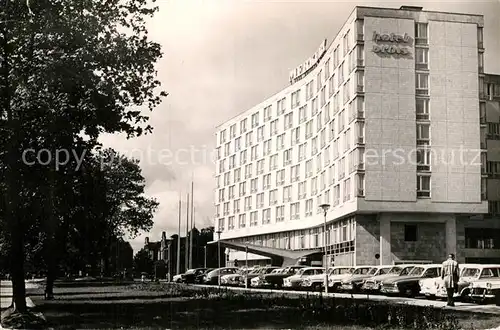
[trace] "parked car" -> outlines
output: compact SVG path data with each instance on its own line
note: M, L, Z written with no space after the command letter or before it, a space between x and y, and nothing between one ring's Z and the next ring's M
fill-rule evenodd
M440 276L441 270L441 264L427 264L425 265L419 265L414 267L407 276L400 276L392 278L387 279L382 282L381 292L390 295L390 294L403 295L409 297L414 297L420 294L420 288L419 281L423 279L429 278L433 278Z
M184 283L191 284L195 283L195 280L197 276L205 272L206 268L198 268L194 269L190 269L186 271L187 272L181 275L183 284Z
M481 278L482 274L483 278L489 276L488 268L495 268L500 269L500 265L491 265L469 264L459 264L460 276L458 284L458 289L454 296L463 300L467 300L470 292L469 287L471 283ZM447 298L446 287L445 289L444 280L439 277L436 280L436 298L445 299Z
M172 282L178 283L182 283L182 276L185 274L176 274L178 275L174 275L172 279Z
M343 280L340 289L343 291L352 292L350 293L360 292L363 285L365 279L367 279L371 277L385 274L391 270L392 266L372 266L367 273L355 274Z
M334 267L334 269L330 275L328 277L328 290L329 292L333 292L337 291L341 284L343 280L351 276L354 271L355 271L355 267L345 266L337 266L339 267Z
M492 301L498 306L500 306L500 276L497 272L497 276L486 279L487 278L483 279L472 282L469 288L470 292L469 296L472 301L479 303L483 303L487 302Z
M283 287L289 289L297 289L301 287L301 284L303 280L309 276L314 275L320 274L324 273L324 268L320 267L308 267L300 269L295 275L293 275L288 277L283 280Z
M404 276L408 275L410 271L414 268L415 265L410 265L395 265L390 268L386 273L381 273L375 276L366 279L362 285L361 290L365 292L379 292L383 281L393 277Z
M348 266L338 266L336 267L329 267L327 274L321 273L323 274L312 275L308 277L303 281L301 285L303 289L310 290L318 291L320 290L324 290L325 277L327 277L330 284L337 280L340 285L342 280L348 277L351 273L353 268Z
M221 268L215 269L205 275L204 282L206 284L208 284L215 285L219 283L219 277L221 277L228 274L233 274L238 272L238 268L232 267L225 267Z
M290 266L283 269L284 270L280 273L272 273L264 275L263 280L271 287L282 288L283 286L283 280L288 277L294 275L301 269L306 268L306 266L298 265L293 265L295 266Z
M277 269L273 269L269 272L264 274L260 274L260 275L251 279L251 287L256 288L272 287L271 286L271 284L267 282L265 278L266 278L267 275L279 274L283 272L285 270L282 268L275 268Z
M242 279L245 275L248 272L252 272L252 270L239 269L238 272L230 274L225 275L221 277L221 285L232 286L239 286L241 283Z
M350 279L354 277L355 278L361 276L367 276L370 271L373 267L374 266L355 266L353 272L348 276L344 277L337 287L337 291L346 291L346 288L349 292L350 291L350 287L345 288L344 283Z
M196 276L195 279L195 284L202 284L204 283L204 279L205 275L215 269L213 268L209 268L204 271Z
M261 275L267 274L271 272L273 270L278 268L279 267L271 266L266 266L255 270L255 272L250 273L245 276L242 277L240 281L240 286L245 286L245 281L247 281L247 286L251 288L251 281L252 279Z

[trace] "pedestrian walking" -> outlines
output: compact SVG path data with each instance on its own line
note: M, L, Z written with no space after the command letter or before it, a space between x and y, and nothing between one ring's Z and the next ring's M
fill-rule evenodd
M449 254L448 259L443 262L441 272L441 277L444 281L444 283L447 293L447 306L454 306L454 292L458 289L459 271L459 265L455 258L455 254Z

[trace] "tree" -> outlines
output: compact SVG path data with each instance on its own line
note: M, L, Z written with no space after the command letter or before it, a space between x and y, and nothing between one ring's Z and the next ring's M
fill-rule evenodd
M150 8L144 0L111 0L100 2L89 0L42 0L21 5L16 1L4 1L0 15L0 126L0 168L2 176L0 211L4 225L13 284L13 308L20 312L26 312L24 277L25 244L24 229L38 225L44 228L46 249L56 251L56 234L61 226L69 228L69 221L63 220L59 210L67 193L71 196L75 170L68 167L66 172L57 173L54 158L37 175L43 179L33 179L33 168L22 159L26 149L46 148L54 155L57 149L73 150L79 148L90 150L97 145L97 138L101 132L123 132L130 138L152 130L147 123L148 118L138 107L144 106L152 111L166 94L160 91L154 64L161 57L160 46L148 40L144 17L153 15L158 7ZM47 202L36 218L31 216L29 204L33 199L38 207L41 201ZM48 258L48 270L54 269L54 258Z
M134 272L139 274L143 272L150 274L151 274L153 270L154 264L148 253L148 251L143 248L143 249L139 250L134 257Z

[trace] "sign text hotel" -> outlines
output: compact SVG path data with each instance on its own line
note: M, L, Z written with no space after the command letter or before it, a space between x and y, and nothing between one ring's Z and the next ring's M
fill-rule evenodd
M387 34L381 34L375 31L373 35L373 40L376 44L374 45L372 51L376 53L390 55L399 55L403 56L410 55L410 48L413 43L413 38L406 33L403 35L393 33Z
M293 83L299 80L313 69L322 57L326 51L327 40L325 39L320 45L318 49L309 59L299 66L290 72L289 77L290 83L294 84Z

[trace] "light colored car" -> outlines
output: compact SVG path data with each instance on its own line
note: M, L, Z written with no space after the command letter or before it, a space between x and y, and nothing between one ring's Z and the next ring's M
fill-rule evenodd
M288 277L283 280L283 287L289 289L296 288L296 289L301 287L301 284L303 280L312 275L322 274L324 272L324 268L320 267L308 267L300 269L295 275L293 275Z
M444 282L441 277L442 276L438 276L433 278L426 278L419 281L420 290L420 294L424 296L428 299L434 299L438 296L439 292L444 290L444 297L442 291L441 293L441 297L447 298L446 290L444 287ZM461 273L469 266L474 267L475 264L461 264L459 268ZM455 294L456 296L460 294Z
M334 267L334 271L329 275L328 280L328 285L329 289L327 290L334 292L339 288L343 280L351 276L353 272L354 272L356 268L355 267L347 266L340 266L338 267Z
M394 265L386 272L383 270L380 271L380 274L366 279L362 285L361 290L367 292L376 292L380 291L381 283L386 280L392 277L403 276L408 275L411 270L416 266L408 263L403 265Z
M221 285L230 286L238 286L242 277L244 276L245 271L240 270L237 273L229 274L221 276Z
M454 297L464 300L468 298L470 292L469 287L471 283L479 279L489 277L492 273L488 270L495 268L500 269L500 265L492 265L470 264L460 264L459 267L460 275L458 285L458 289L456 293L455 291ZM436 298L445 299L447 298L447 294L443 279L440 277L436 279Z
M182 275L184 274L176 274L178 275L174 275L172 279L172 282L179 283L183 282L182 281Z
M366 270L366 267L361 269L356 273L356 269L351 276L343 280L340 287L340 291L355 292L359 292L365 280L372 277L385 274L391 270L392 266L388 265L382 266L368 266L368 270Z
M329 283L331 278L338 278L341 270L344 270L343 274L345 273L346 276L350 274L349 272L353 267L338 266L336 267L329 267L327 274L323 273L310 276L303 280L301 284L302 288L306 290L312 290L316 291L324 289L324 285L325 279L327 276Z
M497 306L500 306L500 275L497 271L496 277L485 278L472 282L469 288L470 293L469 296L473 302L484 303L489 301L493 301Z

